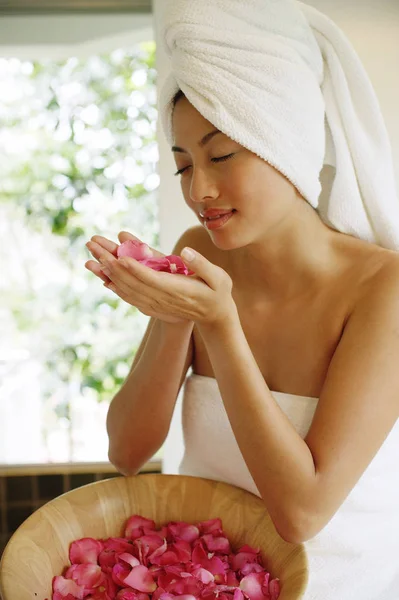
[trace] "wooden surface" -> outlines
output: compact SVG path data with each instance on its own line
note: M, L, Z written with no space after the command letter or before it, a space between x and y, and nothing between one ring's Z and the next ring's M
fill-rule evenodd
M126 478L120 477L93 483L71 491L49 502L32 514L13 535L5 549L0 565L0 591L3 600L43 600L51 598L51 581L53 576L61 573L68 563L68 551L70 543L77 538L88 537L98 538L123 535L123 524L134 513L155 520L158 527L170 521L185 521L194 523L203 520L220 517L223 523L223 527L235 550L245 543L260 548L264 565L271 573L272 577L280 577L282 590L279 600L297 600L302 597L307 583L307 561L303 546L289 544L278 536L261 500L248 492L226 484L204 479L179 475L145 474Z

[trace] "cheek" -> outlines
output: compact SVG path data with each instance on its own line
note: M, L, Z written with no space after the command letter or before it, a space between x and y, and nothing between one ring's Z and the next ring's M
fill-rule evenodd
M188 180L182 177L180 184L181 189L186 205L190 208L192 208L195 204L190 198L190 185Z
M274 206L281 206L281 202L283 198L287 198L293 194L294 188L292 184L282 175L276 170L261 159L257 157L247 162L246 166L231 183L231 190L248 208L252 207L256 210L269 209Z
M231 198L233 206L239 210L241 207L249 210L256 209L258 204L262 202L267 184L265 181L265 174L258 168L249 162L247 166L243 165L238 169L232 172L232 176L227 179L224 186L224 192L227 197Z

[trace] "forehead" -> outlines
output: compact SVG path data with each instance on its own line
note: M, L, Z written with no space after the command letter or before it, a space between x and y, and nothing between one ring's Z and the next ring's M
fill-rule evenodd
M184 97L181 97L175 105L172 117L172 126L175 143L193 140L197 140L209 131L216 129L208 120L204 118L198 110Z

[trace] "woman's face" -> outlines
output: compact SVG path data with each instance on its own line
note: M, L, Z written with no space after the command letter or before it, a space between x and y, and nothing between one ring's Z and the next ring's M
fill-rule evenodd
M298 199L294 186L275 169L261 158L220 132L191 105L186 98L182 97L175 106L173 117L174 144L173 149L184 198L189 208L193 210L201 223L207 230L214 244L221 249L231 249L245 246L260 240L286 217ZM206 211L223 211L225 216L216 220L206 218Z

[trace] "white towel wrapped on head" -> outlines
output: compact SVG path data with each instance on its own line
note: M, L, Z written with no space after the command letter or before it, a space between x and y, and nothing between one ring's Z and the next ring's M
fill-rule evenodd
M399 203L396 191L390 143L376 96L371 83L355 51L341 30L327 17L309 6L294 0L164 0L164 17L163 30L166 49L171 59L172 72L161 91L159 103L161 117L168 142L173 145L172 120L172 99L180 88L191 104L210 122L221 131L268 162L289 179L303 196L319 213L323 221L337 230L399 252ZM320 173L324 164L335 166L335 175L330 195L326 204L318 205L321 191Z

